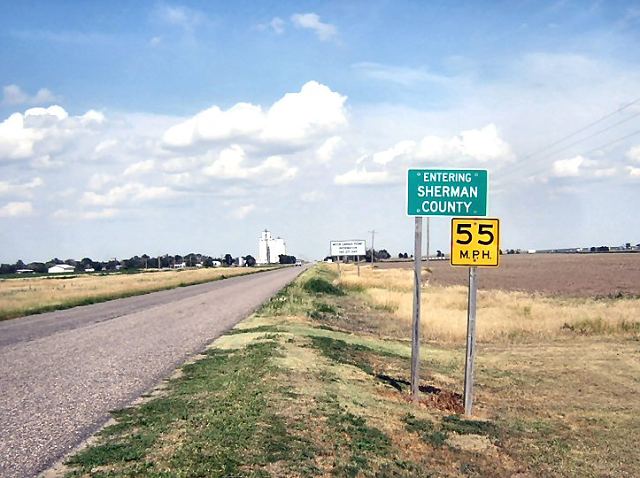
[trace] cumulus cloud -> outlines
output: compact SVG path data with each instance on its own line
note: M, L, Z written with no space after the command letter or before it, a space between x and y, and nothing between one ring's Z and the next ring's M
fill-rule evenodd
M415 155L416 149L416 141L406 140L397 143L389 149L379 152L373 154L372 158L373 162L381 165L385 165L399 158L408 158L412 155Z
M337 35L337 28L331 24L322 22L318 14L310 12L312 13L299 13L291 15L291 21L296 28L307 29L312 30L321 41L329 41Z
M56 104L46 108L38 107L28 109L23 113L15 113L11 115L0 124L0 160L12 160L33 159L47 156L58 151L68 142L105 121L105 117L102 113L92 110L82 115L70 117L64 109Z
M23 183L19 183L0 180L0 196L6 195L7 196L31 196L33 190L40 187L44 185L44 181L40 177L36 177L29 181Z
M483 128L464 131L457 135L450 137L427 136L421 140L416 150L416 158L435 161L458 161L462 159L470 159L480 162L512 160L512 153L508 144L500 137L497 127L493 124L489 124Z
M345 186L358 185L373 185L388 184L394 182L394 179L388 171L367 171L364 167L360 169L356 168L335 177L333 182L337 185Z
M343 139L339 136L332 136L325 141L316 151L316 158L322 163L330 162L333 158L337 151L343 143Z
M37 91L35 95L30 95L24 91L17 85L12 84L3 87L3 95L2 104L11 106L25 104L43 104L58 101L58 99L48 88L42 88Z
M163 135L163 144L169 148L188 148L201 144L232 141L237 143L246 144L280 145L289 148L302 146L345 125L347 121L345 106L346 97L315 81L310 81L304 85L299 92L286 94L265 111L261 107L247 103L238 103L227 110L221 110L217 105L200 112L191 118L169 128Z
M580 155L574 157L555 161L552 166L552 175L555 177L576 177L581 175L585 167L594 166L595 162Z
M0 208L0 217L19 217L28 216L33 213L33 207L31 202L10 202Z
M212 162L203 169L203 173L208 176L223 180L236 179L244 179L264 183L276 183L286 181L294 178L297 173L297 168L289 166L287 162L280 156L271 156L255 166L250 166L246 165L246 153L243 148L238 145L233 145L228 148L224 149Z

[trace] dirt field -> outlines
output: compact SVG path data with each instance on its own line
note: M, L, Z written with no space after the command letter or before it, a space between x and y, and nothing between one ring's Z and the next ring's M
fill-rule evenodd
M640 253L612 253L608 254L536 254L502 255L499 269L483 269L479 271L479 286L483 289L496 289L514 291L539 292L546 295L580 297L640 296ZM463 267L451 267L448 261L429 261L429 267L434 271L430 281L435 285L466 285L468 280L468 269ZM377 263L378 268L413 268L413 261Z

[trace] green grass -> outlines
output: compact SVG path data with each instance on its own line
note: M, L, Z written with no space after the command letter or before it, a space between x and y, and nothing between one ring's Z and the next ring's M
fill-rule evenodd
M476 408L483 420L457 416L437 401L461 392L464 348L427 343L422 349L422 404L412 404L408 393L409 341L392 340L376 334L375 321L384 319L384 311L373 309L359 293L343 288L343 295L323 292L337 276L331 269L313 267L263 305L253 317L218 341L202 360L183 367L184 375L169 382L164 394L137 407L116 412L117 423L103 431L95 444L70 459L69 477L89 476L104 477L303 477L324 476L369 478L382 477L473 476L477 477L546 476L635 476L640 463L632 437L639 424L636 404L623 395L640 384L633 367L638 354L637 341L602 343L592 338L574 336L580 343L565 341L531 347L526 344L484 344L478 356ZM612 373L611 359L616 361L616 373ZM361 322L349 328L355 317ZM592 367L587 374L588 356Z
M183 368L184 376L171 382L167 396L153 399L143 405L116 413L117 424L107 428L101 433L101 443L80 452L69 460L69 465L76 467L68 476L78 476L96 469L105 469L104 474L92 472L92 476L204 476L217 477L240 476L264 476L260 469L270 464L285 460L291 471L308 469L308 457L313 451L312 443L302 437L289 432L289 426L271 406L273 397L284 392L268 378L277 371L272 359L278 356L279 345L274 339L251 344L242 350L232 351L209 350L206 358ZM153 461L147 459L151 453L155 456ZM245 468L247 462L251 464L250 470Z

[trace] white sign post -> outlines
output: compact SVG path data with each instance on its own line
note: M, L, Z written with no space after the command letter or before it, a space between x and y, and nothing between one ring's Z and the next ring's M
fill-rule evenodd
M336 256L338 260L338 270L339 268L339 264L340 256L356 256L357 274L360 275L359 260L359 256L366 255L366 240L343 240L339 241L330 241L330 256Z

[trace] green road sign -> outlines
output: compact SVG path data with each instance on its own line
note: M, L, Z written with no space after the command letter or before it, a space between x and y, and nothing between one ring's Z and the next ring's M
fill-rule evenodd
M487 216L488 174L487 170L471 169L409 169L407 175L407 215L412 216Z

